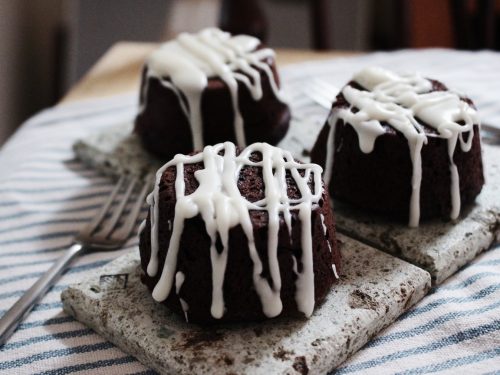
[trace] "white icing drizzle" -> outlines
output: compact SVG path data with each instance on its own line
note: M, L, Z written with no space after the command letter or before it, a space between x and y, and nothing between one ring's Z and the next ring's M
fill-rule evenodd
M332 268L335 278L338 279L340 278L337 272L336 265L334 264L332 264Z
M151 255L146 273L154 277L158 271L158 208L160 179L165 170L170 167L176 167L176 178L175 183L176 199L175 214L171 237L162 273L152 293L155 300L162 301L166 299L171 291L174 275L176 275L179 246L185 220L200 215L204 221L207 233L211 240L210 254L212 267L212 298L211 313L213 317L219 319L224 315L223 285L228 253L229 230L237 225L241 226L248 240L249 255L253 263L253 280L256 291L261 301L264 314L268 317L275 317L282 312L282 304L280 296L281 280L277 254L280 217L284 219L291 233L291 210L298 211L298 216L301 222L302 271L298 273L297 260L293 256L294 270L297 275L296 286L296 301L298 310L308 316L312 314L314 306L314 282L311 223L311 211L316 208L322 194L321 167L315 164L300 164L293 159L291 153L265 143L256 143L246 148L237 156L236 147L232 142L211 146L206 146L201 153L189 156L179 154L157 171L155 188L146 201L150 204L151 230ZM268 262L271 283L262 276L263 266L255 245L250 210L265 210L268 214ZM265 188L265 197L257 202L251 202L242 196L238 188L238 181L241 169L246 166L261 167ZM184 165L203 162L203 169L197 171L194 176L199 183L198 188L191 194L185 196L184 175ZM299 199L288 198L286 176L288 170L301 194ZM250 157L254 152L261 153L263 159L257 162L251 161ZM180 276L177 271L176 282L177 293L184 279L184 275ZM218 251L216 247L217 235L222 245L222 251ZM311 178L314 183L314 191L307 185Z
M327 231L327 228L324 222L324 215L322 214L320 214L320 217L323 230L323 234L326 235Z
M209 78L218 77L226 84L230 92L234 114L234 129L238 146L242 147L246 145L242 116L238 105L238 81L246 86L254 100L260 100L263 94L260 70L264 71L268 78L275 96L281 101L285 101L277 84L270 66L264 61L275 56L274 51L268 48L256 50L261 41L253 37L244 35L232 36L228 33L215 28L208 28L196 34L181 33L176 39L163 44L159 49L152 53L147 62L146 81L143 87L141 112L143 111L147 98L147 87L150 77L156 77L164 87L171 89L177 96L182 109L190 123L194 150L199 150L203 149L203 125L201 109L201 101L202 93L208 83Z
M329 241L327 239L327 245L330 252L331 254L332 250L331 245Z
M330 128L327 141L327 152L325 181L328 185L330 180L334 161L335 125L339 119L351 125L358 134L360 150L366 153L372 152L377 137L385 132L381 123L385 122L404 135L408 142L413 169L412 175L409 226L414 227L418 226L420 218L420 191L422 175L421 154L423 145L427 143L428 137L437 137L447 139L451 178L450 192L452 209L450 215L451 219L456 219L460 212L460 194L458 170L452 158L458 141L463 152L468 152L472 144L474 124L480 125L476 110L462 100L458 94L450 91L437 91L431 92L432 82L418 74L396 74L381 68L371 67L363 70L353 77L354 81L369 91L359 90L351 86L344 87L342 93L349 104L350 108L337 108L333 110L328 120ZM417 118L436 130L436 134L425 134L424 130ZM469 133L466 141L464 141L464 133ZM352 108L357 108L359 112L353 113ZM463 120L464 125L459 124Z
M140 235L143 231L146 225L146 219L145 219L143 220L142 220L139 226L138 231L138 235Z
M327 231L327 226L325 224L324 219L324 215L322 214L320 214L320 217L323 230L323 233L326 237ZM329 248L330 253L332 252L332 248L328 238L326 238L327 242L328 250Z
M180 271L176 273L175 280L176 294L179 296L179 293L183 283L185 279L185 275L181 272ZM184 313L186 322L189 322L188 317L188 313L189 307L185 300L180 297L179 298L179 300Z

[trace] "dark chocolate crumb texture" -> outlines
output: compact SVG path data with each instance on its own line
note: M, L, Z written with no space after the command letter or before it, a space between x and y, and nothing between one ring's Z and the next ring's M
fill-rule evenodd
M247 321L256 321L279 316L311 316L314 306L322 302L340 273L340 254L336 240L334 222L328 195L321 178L322 169L318 165L298 163L288 151L260 142L242 149L229 142L212 146L206 146L202 152L189 155L177 155L157 172L155 188L149 196L150 212L140 230L140 247L143 281L152 292L153 298L182 315L190 322L205 323Z
M324 178L331 194L336 199L397 220L406 218L411 226L418 226L420 219L443 217L457 219L463 207L473 202L484 184L478 115L471 100L452 91L438 81L425 78L418 74L398 74L379 68L368 68L355 75L337 96L328 119L317 140L312 152L312 161L325 167Z

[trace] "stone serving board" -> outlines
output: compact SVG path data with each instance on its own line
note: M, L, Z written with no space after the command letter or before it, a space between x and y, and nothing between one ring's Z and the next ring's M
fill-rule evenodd
M201 327L186 323L163 306L155 302L140 280L139 256L137 250L119 258L91 275L81 283L71 286L61 294L65 311L150 367L162 373L190 374L194 373L213 374L241 373L262 374L319 374L332 370L360 348L381 330L425 296L431 285L430 275L424 270L349 238L339 235L343 260L343 268L340 280L332 289L325 302L317 308L310 319L274 319L261 323Z
M424 223L418 228L409 228L403 223L390 222L385 220L334 202L334 209L339 231L377 248L406 260L430 272L434 283L439 284L499 239L500 231L500 147L483 144L483 157L486 175L486 184L475 205L454 222L433 221ZM132 134L132 123L124 123L78 142L73 146L78 157L87 164L109 175L115 175L125 172L143 175L148 172L156 170L163 164L144 150L136 136ZM287 135L279 146L288 150L298 159L307 161L308 151L314 142L318 128L317 124L307 124L297 121L292 121Z

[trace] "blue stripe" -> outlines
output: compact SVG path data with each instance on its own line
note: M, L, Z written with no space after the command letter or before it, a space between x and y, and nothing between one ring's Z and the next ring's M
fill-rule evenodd
M0 241L0 245L10 245L23 243L36 242L40 241L57 239L67 237L73 237L79 232L74 230L72 231L64 231L51 233L47 233L33 236L13 239L2 241Z
M23 295L26 291L26 289L21 289L23 290L9 291L11 292L0 293L0 300L6 299L14 297L19 297ZM60 284L53 286L47 293L47 294L53 292L60 292L69 286L66 284Z
M90 170L88 166L83 164L76 164L67 169L60 164L56 164L51 166L31 166L28 168L25 166L21 165L19 169L16 169L16 174L20 174L23 172L31 173L34 172L57 172L64 173L62 172L71 173L85 172Z
M40 320L36 321L28 322L21 323L18 327L17 330L22 330L45 326L54 325L58 325L67 323L78 322L71 316L63 316L61 317L53 318Z
M483 261L479 262L473 265L478 266L485 266L496 265L500 265L500 259L493 259L495 260Z
M52 240L70 238L74 238L79 232L79 230L70 231L58 232L42 234L30 237L18 238L4 241L0 241L0 245L17 245L23 243L38 242L48 240ZM130 236L131 237L136 235L135 229ZM10 253L4 253L0 252L0 257ZM135 224L137 225L141 220L136 220ZM41 251L36 250L34 252L38 253ZM23 251L24 254L27 251ZM120 223L117 225L121 225Z
M14 182L23 182L21 183L37 181L38 182L67 182L69 178L78 178L83 180L110 179L95 171L92 171L92 173L86 173L85 175L74 173L71 171L63 171L65 172L54 174L51 176L46 176L26 175L18 176L16 175L4 181L4 183L8 184Z
M38 146L30 147L30 153L26 153L26 151L21 155L19 157L19 162L22 163L29 161L52 161L57 159L66 158L70 158L70 160L75 160L71 147L68 146L67 137L62 137L55 141L56 142L51 142L50 147L42 147L44 148ZM37 140L33 139L33 140L27 143L28 137L21 142L18 142L17 147L21 147L26 148L30 143L36 145ZM41 157L39 158L34 158L33 156L35 154Z
M58 301L59 302L43 303L36 304L32 311L43 311L62 308L62 303ZM5 314L8 310L6 309L1 309L0 312L0 317Z
M98 197L106 196L110 196L111 189L99 192L87 193L64 198L60 199L55 199L36 201L24 201L20 200L10 201L6 201L0 202L0 206L13 206L21 204L24 205L36 205L60 203L75 202L73 201L85 200Z
M4 233L8 233L10 234L15 231L22 230L44 226L56 224L69 224L86 223L90 221L93 217L89 216L87 217L78 218L58 219L42 221L37 221L26 224L23 224L15 227L11 227L3 229L0 229L0 234ZM3 268L0 266L0 270Z
M36 344L53 340L62 340L72 338L87 336L95 333L94 331L88 328L80 329L44 335L32 337L28 339L11 343L7 343L2 346L2 351L6 351L20 348L26 346Z
M459 318L472 316L490 311L500 307L500 301L481 308L465 311L456 311L444 314L440 316L431 318L433 319L426 323L408 330L393 333L378 337L369 342L365 347L374 347L389 342L400 339L403 339L416 336L422 334L424 334L432 329L444 324L449 321Z
M486 372L488 373L484 373L481 375L500 375L500 370L493 370L495 371Z
M4 257L13 256L11 257L27 256L31 256L35 254L39 254L50 253L68 249L69 246L67 244L65 245L55 247L39 249L20 252L20 251L5 252L1 252L0 255Z
M337 369L336 374L343 374L370 368L382 365L387 366L389 362L403 358L430 352L449 346L480 337L500 330L500 320L496 320L491 323L468 329L440 339L438 339L429 344L405 350L397 351L388 355L380 356L377 358Z
M14 214L11 213L4 216L0 216L0 221L7 221L18 218L28 216L39 214L44 214L48 213L50 214L71 213L82 212L96 209L102 207L103 203L98 203L100 204L95 204L83 206L75 207L77 208L57 209L47 209L29 210L18 212ZM145 212L148 208L144 206L141 210L141 212ZM118 203L114 202L114 206Z
M21 280L33 278L38 277L44 274L44 270L43 272L37 272L27 273L19 275L0 278L0 285ZM99 260L101 261L96 261L88 264L77 266L70 268L65 274L71 274L89 270L94 268L99 267L109 262L109 260Z
M52 263L56 260L52 259L47 259L49 260L41 260L29 262L10 263L3 265L0 266L0 271L5 269L9 269L13 268L20 267L28 266L45 264L50 263ZM5 256L4 255L0 253L1 256Z
M11 256L15 257L24 256L30 256L36 254L36 255L55 252L67 249L70 246L66 245L59 246L32 250L22 251L0 252L0 256ZM131 248L138 245L137 233L135 230L130 237L132 238L136 238L136 241L119 250L123 250Z
M12 245L16 244L34 242L38 242L46 240L52 240L64 238L69 237L74 237L80 230L80 229L72 231L67 231L51 232L34 236L28 237L17 238L3 241L0 241L0 245ZM124 218L131 210L124 210L123 214ZM137 219L135 223L136 226L143 220ZM0 233L5 232L11 232L13 231L3 230ZM145 207L141 210L143 212L148 209ZM106 219L110 217L109 213L105 218ZM5 255L5 253L0 253L0 255ZM61 221L63 223L67 221Z
M483 272L476 274L459 283L450 285L444 285L437 287L438 291L445 290L456 290L465 288L482 279L489 276L496 276L500 275L500 273L492 272Z
M72 191L78 189L84 188L107 187L113 187L112 183L109 181L99 183L91 184L81 184L70 186L66 185L61 187L62 186L47 188L10 188L0 189L0 193L24 193L31 194L35 193L37 194L44 193L57 192Z
M413 375L424 374L441 371L448 369L471 364L490 359L494 357L500 356L500 347L480 353L475 354L463 357L451 359L438 364L434 364L420 367L404 371L397 374L399 375ZM499 373L500 370L498 370L492 373Z
M91 210L95 210L97 208L102 207L102 203L98 204L94 204L86 206L82 206L75 208L64 209L34 210L30 210L14 213L16 214L9 214L5 216L0 216L0 221L8 221L12 219L16 219L22 217L38 214L55 213L53 214L64 213L71 213L82 212Z
M64 356L68 356L73 354L77 354L100 351L109 349L114 348L114 345L108 342L103 342L95 344L78 346L69 348L46 351L44 352L10 361L4 361L0 362L0 369L11 369L35 362L43 360L50 358L55 358Z
M65 158L58 157L50 158L45 157L24 159L18 160L16 161L19 168L15 169L16 173L23 171L32 171L31 167L32 168L41 166L45 167L49 167L53 170L63 171L66 169L73 169L73 167L81 164L81 161L75 159L73 155L67 155L67 157Z
M442 298L429 303L423 306L419 307L418 306L411 310L401 315L397 320L402 320L413 317L432 310L442 305L450 303L463 303L475 301L483 298L495 292L500 289L500 284L497 283L489 286L479 291L472 296L462 297L456 297Z
M15 230L25 229L30 227L43 226L47 224L52 224L73 223L91 221L89 220L95 216L87 216L89 217L75 218L53 219L52 220L36 221L28 223L25 223L15 227L10 227L0 230L0 233L9 232L9 233ZM73 212L82 212L90 210L94 210L100 207L102 207L103 203L86 206L81 206L77 208L73 209L61 210L48 210L48 213ZM42 213L46 213L39 210L35 211L25 211L22 213L31 213L35 214ZM142 214L148 211L149 208L145 205L141 209L140 213ZM123 215L127 215L130 211L130 209L125 209ZM0 221L8 221L9 217L6 217L3 219L0 218ZM111 207L118 205L118 201L114 201ZM10 217L14 219L20 215L15 214ZM106 215L105 218L107 218L111 215ZM28 216L27 214L22 216Z
M68 366L38 373L38 375L63 375L75 372L93 370L99 368L135 362L138 362L134 357L130 356L125 356L125 357L103 360L93 362L70 366ZM149 372L147 371L143 373L150 375L155 374L155 372Z

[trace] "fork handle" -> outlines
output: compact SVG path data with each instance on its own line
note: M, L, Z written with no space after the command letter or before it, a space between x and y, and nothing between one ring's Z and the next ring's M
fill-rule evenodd
M25 293L4 315L0 320L0 347L5 343L15 330L28 314L36 303L45 295L49 288L53 286L56 281L67 268L74 258L80 254L84 248L81 244L73 244L64 254L61 258L56 261Z

